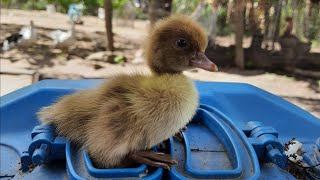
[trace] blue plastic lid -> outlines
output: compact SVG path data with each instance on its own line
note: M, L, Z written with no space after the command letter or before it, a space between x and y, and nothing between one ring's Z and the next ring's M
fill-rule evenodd
M153 170L144 165L130 169L98 169L93 167L89 157L85 152L74 148L63 139L52 134L50 128L39 127L32 131L39 124L35 114L39 109L52 103L59 97L79 90L94 88L103 81L100 80L49 80L40 82L1 97L0 112L0 177L12 177L16 179L63 179L67 176L71 179L94 179L98 178L109 179L117 178L132 179L140 178L147 179L158 179L170 177L172 179L196 179L200 178L213 179L296 179L288 170L281 169L285 163L283 153L283 145L293 138L298 139L305 147L304 159L306 163L313 164L320 160L319 153L314 150L319 148L319 139L320 120L307 112L280 98L250 85L234 83L216 83L196 82L200 97L200 106L197 114L184 133L184 143L174 138L170 138L170 152L174 159L178 160L178 165L173 167L169 173L160 168ZM29 171L23 172L19 170L23 165ZM42 165L33 167L32 163Z

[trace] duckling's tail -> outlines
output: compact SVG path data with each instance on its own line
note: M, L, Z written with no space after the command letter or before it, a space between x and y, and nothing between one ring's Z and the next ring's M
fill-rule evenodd
M41 108L39 112L37 112L37 116L40 122L47 124L55 123L54 122L55 118L56 119L55 115L56 116L53 110L53 107L51 106L47 106L49 107L45 107Z

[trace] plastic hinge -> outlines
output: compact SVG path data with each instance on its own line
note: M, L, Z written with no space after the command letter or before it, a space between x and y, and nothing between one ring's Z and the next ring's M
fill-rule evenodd
M31 134L32 141L29 146L27 151L22 154L21 159L22 170L23 172L28 171L31 164L40 165L53 160L58 160L65 159L65 151L66 141L64 138L58 137L55 136L54 129L52 126L48 125L38 125L40 126L35 126Z
M260 160L260 161L267 162L271 162L282 168L286 166L287 162L287 158L284 152L284 148L282 144L280 143L278 139L278 135L277 131L273 128L272 127L264 126L261 122L255 121L249 121L243 129L244 133L248 136L248 140L252 145L255 150L257 155Z

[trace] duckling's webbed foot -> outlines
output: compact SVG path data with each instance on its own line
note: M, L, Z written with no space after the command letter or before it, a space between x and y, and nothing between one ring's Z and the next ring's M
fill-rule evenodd
M130 158L136 162L136 163L145 164L154 167L160 167L166 169L170 171L170 166L172 165L176 165L177 163L177 161L173 160L171 156L169 154L159 153L161 152L145 151L139 151L135 153L130 155Z

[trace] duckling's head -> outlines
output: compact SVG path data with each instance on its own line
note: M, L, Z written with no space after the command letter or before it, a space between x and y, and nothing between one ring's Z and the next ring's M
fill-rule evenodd
M150 33L149 37L146 42L145 55L149 66L153 72L158 74L165 73L181 73L182 71L194 68L201 68L205 70L212 71L217 71L218 69L216 65L205 56L204 52L208 43L207 36L205 32L200 25L187 16L172 16L157 23L156 23Z

